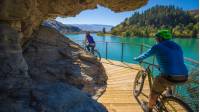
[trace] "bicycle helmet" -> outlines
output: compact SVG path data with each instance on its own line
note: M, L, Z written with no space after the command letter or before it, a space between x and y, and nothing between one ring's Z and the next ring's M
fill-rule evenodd
M162 38L166 40L172 39L172 35L170 31L168 30L162 30L158 31L155 35L156 38Z

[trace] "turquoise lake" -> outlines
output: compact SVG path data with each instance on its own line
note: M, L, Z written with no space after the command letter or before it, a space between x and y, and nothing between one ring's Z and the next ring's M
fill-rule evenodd
M146 44L151 46L157 43L155 41L153 38L136 37L132 38L128 37L123 37L123 38L115 36L98 36L95 34L91 34L96 42L96 49L101 53L101 57L106 58L106 41L107 43L107 58L110 59L122 61L121 60L125 61L123 62L133 63L137 63L133 61L134 60L132 59L142 53L140 51L142 47L137 44ZM199 59L199 39L191 38L181 38L183 39L177 38L172 39L182 47L184 54L184 56L192 59L198 61ZM66 34L65 36L70 38L72 40L79 44L82 44L83 39L84 41L85 34ZM191 63L185 62L188 67L191 67ZM144 51L148 50L150 48L148 47L144 47L143 50ZM152 62L152 58L150 58L145 61L147 61ZM124 44L123 44L123 48L121 43L126 43ZM122 55L122 53L123 54L123 58Z
M141 47L137 45L139 44L146 44L151 45L148 47L146 47L142 50L145 51L149 49L150 46L156 44L155 40L152 38L147 38L139 37L131 38L125 37L121 38L116 36L97 36L96 34L92 34L93 37L96 42L96 49L100 52L102 57L105 58L106 58L106 41L107 43L107 57L108 59L119 60L119 61L123 60L124 62L133 63L138 63L133 61L133 57L134 57L138 56L141 52L140 53ZM198 63L199 59L199 39L190 38L190 39L182 38L184 39L177 38L172 39L181 46L185 57L190 58L197 61ZM186 86L184 84L183 86L179 85L181 86L176 86L176 93L184 97L185 98L181 100L183 100L189 104L193 104L191 105L190 106L195 110L196 108L194 104L193 106L194 102L197 103L199 102L195 100L194 100L190 93L188 91ZM85 34L67 34L64 36L68 37L75 42L81 45L82 45L83 39L84 41ZM192 69L198 69L198 64L195 64L185 60L185 63L187 67L190 72L194 70ZM153 70L153 75L154 77L158 75L159 75L159 71L156 69ZM152 62L152 58L149 58L145 60L151 63ZM123 44L123 48L121 43L126 43L124 44ZM194 87L199 85L193 85ZM122 59L122 54L123 54L123 58Z

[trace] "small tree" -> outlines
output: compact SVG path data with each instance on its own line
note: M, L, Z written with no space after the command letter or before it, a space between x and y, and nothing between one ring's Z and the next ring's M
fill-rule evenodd
M106 31L105 26L102 30L102 31L105 35Z

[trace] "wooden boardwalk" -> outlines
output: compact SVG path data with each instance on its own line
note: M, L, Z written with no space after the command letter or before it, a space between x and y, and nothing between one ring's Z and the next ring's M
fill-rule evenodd
M140 69L140 66L138 65L131 64L127 64L116 61L102 60L102 62L106 71L108 77L107 86L105 93L98 99L98 102L102 103L108 110L110 112L142 112L142 110L140 106L137 101L133 95L133 82L136 75ZM148 90L148 88L144 87L144 89Z

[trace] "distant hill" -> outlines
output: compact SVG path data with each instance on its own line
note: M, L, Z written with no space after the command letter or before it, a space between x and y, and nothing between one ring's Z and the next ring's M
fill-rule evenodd
M110 32L112 27L114 26L106 25L90 24L71 24L69 25L75 26L79 28L83 31L89 31L94 32L98 32L102 31L103 28L105 28L106 32Z
M199 13L199 9L194 9L196 10L188 10L189 13L194 15L198 15Z
M132 15L131 17L127 18L120 24L113 28L112 29L111 33L114 35L128 36L130 37L139 36L148 37L152 37L158 30L163 29L167 29L171 31L175 37L198 37L199 29L199 15L198 10L195 10L185 11L179 8L172 6L156 6L149 9L142 13L137 12Z
M55 20L47 20L43 22L42 25L49 27L54 28L60 32L64 34L67 33L75 33L83 31L79 28L75 26L70 25L66 25L59 22Z

